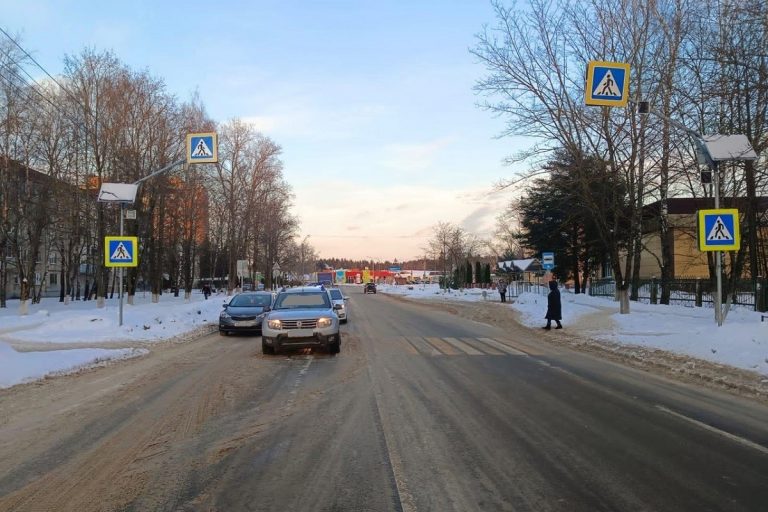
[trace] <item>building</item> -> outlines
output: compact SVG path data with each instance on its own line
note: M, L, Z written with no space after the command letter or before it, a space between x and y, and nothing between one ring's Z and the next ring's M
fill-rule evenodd
M713 198L672 198L667 200L667 207L669 226L669 234L672 244L672 270L671 275L675 277L709 278L709 271L706 253L700 251L698 247L697 218L698 210L713 208ZM641 280L661 276L661 237L659 222L661 203L657 201L644 207L643 241L644 249L641 256L640 275ZM723 198L721 202L721 208L737 208L741 212L745 211L746 198ZM768 210L768 196L757 197L758 212L763 216ZM764 230L760 238L761 250L764 254L768 249L768 230Z

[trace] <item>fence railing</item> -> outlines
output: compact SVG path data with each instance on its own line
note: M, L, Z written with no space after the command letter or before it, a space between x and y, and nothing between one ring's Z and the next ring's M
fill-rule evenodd
M692 307L714 307L715 286L709 279L691 278L680 278L669 281L670 293L670 304ZM732 304L749 307L757 311L765 311L768 307L768 288L765 278L759 277L754 284L751 280L744 279L737 282L735 290L731 295ZM638 281L637 300L645 303L658 304L661 296L661 284L660 279L642 279ZM591 281L589 288L589 294L595 296L614 297L616 292L616 282L612 279L601 279ZM630 285L630 294L634 291Z

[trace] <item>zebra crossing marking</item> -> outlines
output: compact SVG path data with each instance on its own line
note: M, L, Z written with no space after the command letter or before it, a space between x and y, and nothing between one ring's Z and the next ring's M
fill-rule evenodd
M486 344L485 344L474 338L463 338L463 337L459 340L489 355L494 355L498 356L500 355L504 355L504 352L498 350Z
M430 344L425 340L420 337L410 336L406 336L405 339L410 343L420 352L425 355L436 356L442 355L442 353Z
M437 349L441 351L444 355L448 355L450 356L463 354L460 351L440 338L436 337L425 337L426 340Z
M469 355L485 355L483 352L479 351L473 347L469 346L455 338L449 337L444 337L442 339L456 348Z
M529 355L524 352L514 348L498 340L490 338L483 338L485 337L477 339L489 344L511 355L516 355L525 356Z

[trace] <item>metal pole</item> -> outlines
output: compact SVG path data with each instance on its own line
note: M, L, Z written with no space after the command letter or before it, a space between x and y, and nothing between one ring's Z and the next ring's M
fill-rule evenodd
M123 279L124 267L120 267L119 270L119 326L123 326ZM120 236L122 237L124 233L124 203L120 202ZM134 252L136 249L134 247Z
M715 267L717 287L715 301L715 319L718 326L722 326L723 322L722 317L722 252L718 250L715 255ZM720 194L719 171L717 162L714 162L712 166L714 177L713 175L714 195L714 206L716 210L720 207Z

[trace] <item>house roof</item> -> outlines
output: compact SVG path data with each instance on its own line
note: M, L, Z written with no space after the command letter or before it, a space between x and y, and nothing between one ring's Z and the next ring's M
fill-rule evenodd
M667 201L667 211L669 215L682 215L693 214L702 209L709 209L714 208L714 200L710 197L700 197L696 198L686 197L681 198L669 198ZM743 197L726 197L721 199L720 204L721 208L737 208L742 209L746 202L747 198ZM644 214L649 217L658 217L661 205L661 201L657 201L644 206ZM761 196L756 198L758 211L768 211L768 196Z
M534 258L522 259L502 261L497 262L497 266L500 270L508 272L513 271L521 272L532 271L538 271L542 269L541 265L538 259Z

